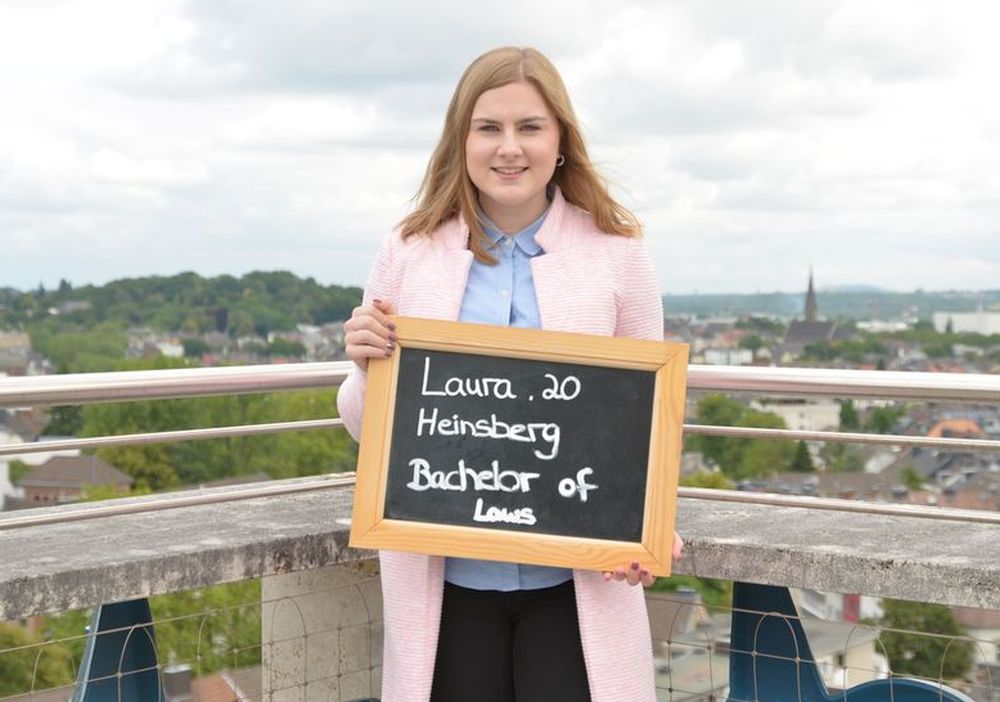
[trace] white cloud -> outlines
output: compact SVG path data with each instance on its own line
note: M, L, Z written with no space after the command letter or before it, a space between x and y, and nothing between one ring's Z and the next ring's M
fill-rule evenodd
M665 290L673 291L800 289L810 263L822 285L866 282L893 288L996 287L1000 248L1000 95L992 86L1000 52L994 37L1000 6L975 1L823 0L574 2L478 4L388 2L333 3L310 0L279 4L257 0L90 0L84 2L0 3L0 284L27 287L68 277L76 283L192 269L209 274L281 267L328 282L361 284L377 243L406 211L441 126L454 81L474 55L499 44L536 45L553 58L566 78L595 156L619 195L643 218Z
M265 105L254 114L239 119L223 128L223 134L237 144L249 146L262 146L322 148L324 144L349 144L389 129L393 126L380 115L377 107L373 104L351 99L334 99L321 97L283 98Z
M197 185L205 183L209 175L207 170L201 163L187 166L176 164L164 159L136 159L111 149L101 149L92 156L92 173L97 179L117 183L142 184L158 186Z

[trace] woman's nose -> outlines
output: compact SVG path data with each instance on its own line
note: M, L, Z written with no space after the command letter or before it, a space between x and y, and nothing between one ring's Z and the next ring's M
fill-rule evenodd
M512 130L505 130L502 137L498 150L501 155L516 155L520 153L520 144L516 132Z

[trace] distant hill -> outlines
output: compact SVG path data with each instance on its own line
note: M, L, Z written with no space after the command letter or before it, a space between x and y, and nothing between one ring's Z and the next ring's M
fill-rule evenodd
M817 292L817 301L820 315L827 318L849 318L859 320L900 318L906 316L929 320L934 311L974 311L981 305L986 309L1000 310L1000 290L976 291L919 291L903 293L862 286L847 286L835 289L822 289ZM804 293L775 292L771 293L736 294L665 295L663 299L667 316L695 315L701 317L757 314L771 317L788 318L800 317L803 313Z
M361 299L361 288L319 284L313 278L301 278L287 271L252 272L237 278L227 275L205 278L193 272L117 280L101 286L88 285L76 288L64 280L57 289L22 291L0 286L0 328L22 328L43 321L61 327L72 325L81 328L112 321L124 327L143 326L165 331L195 334L210 331L226 331L237 336L287 330L299 323L319 324L346 319ZM980 305L1000 311L1000 290L976 291L935 291L893 292L869 286L841 286L817 291L819 313L826 318L885 319L909 316L929 320L934 311L973 311ZM803 315L804 292L774 292L770 293L669 295L663 297L667 315L704 317L755 314L788 319Z
M99 286L89 285L75 288L65 280L54 290L39 289L25 292L0 288L0 328L31 327L43 322L57 328L86 328L109 322L123 327L143 327L192 335L211 331L228 332L235 336L254 334L265 337L270 332L294 329L297 323L320 324L347 319L361 299L361 288L319 284L312 278L301 278L287 271L249 273L238 278L228 275L206 278L192 272L118 280Z

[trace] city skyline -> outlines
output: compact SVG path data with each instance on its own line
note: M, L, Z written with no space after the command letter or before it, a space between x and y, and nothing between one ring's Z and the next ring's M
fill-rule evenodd
M78 285L192 270L206 276L281 269L328 284L361 285L378 243L407 210L440 129L445 107L461 69L477 54L497 44L536 45L553 59L566 79L595 160L618 196L642 218L664 294L801 291L810 266L816 270L818 290L864 284L888 290L979 290L997 287L1000 274L1000 97L989 87L1000 53L991 36L1000 8L974 0L870 3L834 0L807 4L774 0L745 7L719 2L509 4L501 15L456 14L448 4L374 2L356 7L166 0L137 4L114 0L0 2L0 195L0 287L53 288L61 278Z

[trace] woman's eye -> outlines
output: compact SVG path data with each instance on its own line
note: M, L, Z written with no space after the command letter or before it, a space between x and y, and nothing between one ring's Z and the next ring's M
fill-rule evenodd
M478 131L483 132L494 132L498 131L497 125L487 124L483 124L478 127Z
M541 127L536 124L529 124L522 125L522 130L527 131L539 131Z

